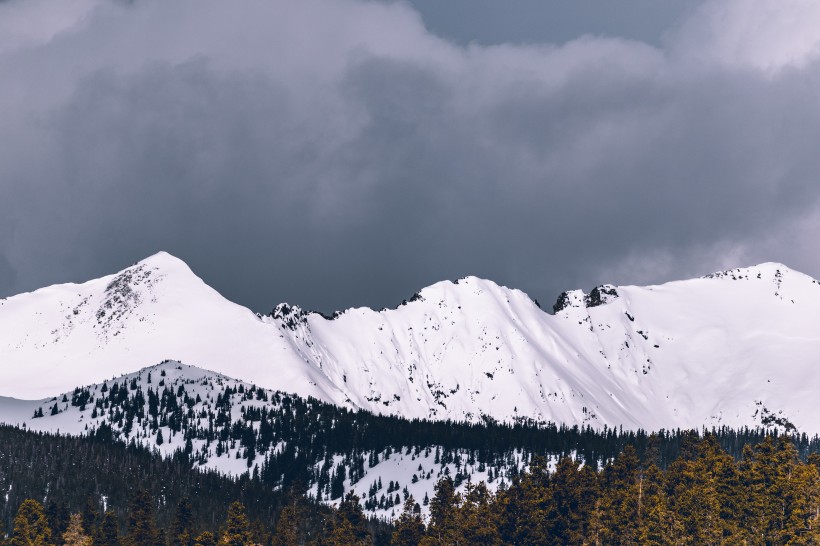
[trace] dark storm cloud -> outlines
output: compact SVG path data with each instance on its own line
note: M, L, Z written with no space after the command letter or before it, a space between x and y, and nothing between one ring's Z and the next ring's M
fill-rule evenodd
M632 41L587 37L559 46L458 46L431 35L407 6L335 0L289 2L82 2L35 33L23 33L39 2L0 4L21 26L2 29L15 38L0 45L0 118L0 295L51 283L100 276L164 248L187 261L198 274L228 297L261 311L284 299L323 311L355 305L391 306L421 287L441 279L475 274L523 289L546 304L561 290L603 282L655 282L764 260L780 260L816 275L820 262L810 251L818 223L817 144L820 139L820 66L814 56L816 9L794 28L784 24L773 2L758 20L741 1L705 5L658 47Z
M614 2L595 0L517 0L513 3L497 0L409 0L410 4L420 12L431 31L463 44L476 43L488 45L510 43L562 43L586 34L617 36L659 44L662 40L665 32L676 24L681 18L701 4L703 0L621 0Z

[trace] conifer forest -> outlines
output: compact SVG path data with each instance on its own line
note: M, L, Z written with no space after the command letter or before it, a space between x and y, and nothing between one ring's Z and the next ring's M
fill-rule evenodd
M163 457L156 451L114 438L104 430L82 438L32 432L13 427L0 427L0 487L4 546L43 545L319 545L590 544L742 544L783 545L820 543L820 462L815 439L755 430L678 431L659 434L609 432L602 434L589 430L492 426L447 427L440 430L433 423L414 423L360 413L347 415L356 428L386 430L391 423L417 445L401 445L399 437L383 436L394 452L421 452L426 444L444 444L436 458L445 468L451 458L474 458L480 464L497 467L495 489L460 473L441 472L430 498L416 499L397 483L390 482L388 497L396 504L397 516L390 521L368 510L370 504L385 497L385 489L373 487L365 499L350 491L340 493L333 503L322 502L311 491L311 463L300 473L289 469L287 483L270 481L270 460L261 471L234 477L198 468L182 448L174 457ZM527 464L517 469L504 464L502 455L512 446L522 446ZM462 435L463 450L438 435L446 430ZM312 448L322 452L344 450L326 438ZM599 456L584 464L580 447L592 445ZM359 447L346 445L351 461ZM309 452L307 443L294 449Z

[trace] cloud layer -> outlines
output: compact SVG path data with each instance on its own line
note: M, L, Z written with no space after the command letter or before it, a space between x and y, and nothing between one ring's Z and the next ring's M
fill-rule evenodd
M331 0L217 2L213 0L71 1L47 11L45 0L9 0L0 4L0 271L0 295L111 272L162 248L179 256L228 297L262 311L284 299L323 311L357 305L388 306L430 282L474 273L525 290L544 301L565 289L605 282L656 282L759 261L778 260L818 276L820 260L812 250L820 219L820 153L820 9L810 0L706 3L671 32L661 47L616 38L582 37L560 46L458 46L429 33L418 14L405 4Z

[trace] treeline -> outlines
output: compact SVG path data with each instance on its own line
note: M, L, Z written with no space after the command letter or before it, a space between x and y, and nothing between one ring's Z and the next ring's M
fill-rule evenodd
M108 511L101 515L87 505L85 510L68 515L64 521L48 513L38 501L31 499L24 500L17 511L10 536L5 540L0 532L0 545L8 546L198 546L234 545L243 546L272 544L274 540L268 529L259 521L252 521L248 518L246 508L241 502L235 501L228 507L225 522L215 531L197 531L192 504L186 496L178 503L169 526L161 529L157 524L154 498L144 490L138 489L131 495L124 532L116 512Z
M271 521L283 504L283 495L246 475L234 479L213 471L195 470L190 462L181 457L167 458L135 444L110 443L94 438L81 438L30 432L7 426L0 426L0 525L10 530L18 506L26 499L32 498L42 502L50 521L65 524L71 512L98 513L113 512L123 526L128 515L129 497L139 488L148 492L154 500L158 523L162 528L170 525L175 506L184 498L190 498L195 527L200 528L213 528L223 519L226 504L234 499L244 503L251 517L263 521Z
M100 514L88 504L83 510L60 517L48 512L41 503L33 499L27 499L20 504L13 521L13 526L7 536L0 527L0 546L289 546L293 545L338 546L357 544L390 544L389 524L366 520L356 496L348 495L337 508L326 508L320 512L295 488L288 493L289 501L274 522L249 518L244 504L236 500L227 507L224 521L209 530L204 530L196 524L196 515L189 497L182 498L172 512L170 522L166 527L159 527L155 499L145 490L137 489L130 495L127 514L123 522L113 510Z
M322 546L389 544L400 546L439 546L461 544L504 545L646 545L700 544L709 545L808 545L820 543L820 456L812 455L804 463L790 438L770 436L754 447L747 446L738 460L721 448L715 436L685 435L682 439L680 456L663 470L652 459L641 460L631 445L599 471L570 458L562 458L553 469L540 456L508 486L493 493L482 483L468 485L464 493L458 493L450 477L441 478L429 503L429 518L421 518L421 508L411 495L405 499L404 510L392 529L376 528L366 519L356 496L348 493L337 508L318 515L301 493L292 489L279 515L273 521L253 521L240 501L225 507L222 522L210 530L197 529L192 504L184 497L177 505L167 527L158 527L155 501L142 489L130 495L124 531L120 533L116 515L79 512L69 515L66 524L58 530L40 502L25 499L18 508L7 546L95 545L114 546L215 545Z
M790 438L770 436L754 447L746 446L739 460L720 448L716 437L709 435L698 441L694 435L684 437L680 456L663 471L653 460L641 461L631 445L599 471L569 458L561 459L552 472L540 457L507 488L491 494L483 484L470 485L462 496L456 493L449 478L438 482L435 497L431 500L429 525L425 526L411 500L406 505L394 534L394 544L409 545L479 544L544 545L820 545L820 456L812 455L804 463Z

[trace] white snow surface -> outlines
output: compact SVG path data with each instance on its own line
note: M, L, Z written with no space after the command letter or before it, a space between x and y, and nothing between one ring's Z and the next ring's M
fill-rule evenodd
M758 425L766 415L786 419L802 432L820 433L820 407L814 401L820 385L820 282L780 264L770 263L657 286L605 286L586 294L579 290L566 293L563 309L552 315L540 309L525 293L474 277L436 283L394 310L349 309L332 320L282 304L269 316L260 316L227 300L197 277L181 260L161 252L114 275L80 284L58 285L0 300L0 397L40 398L131 372L170 358L193 364L270 389L311 396L336 404L403 416L476 421L486 416L505 421L528 418L544 422L647 429Z

